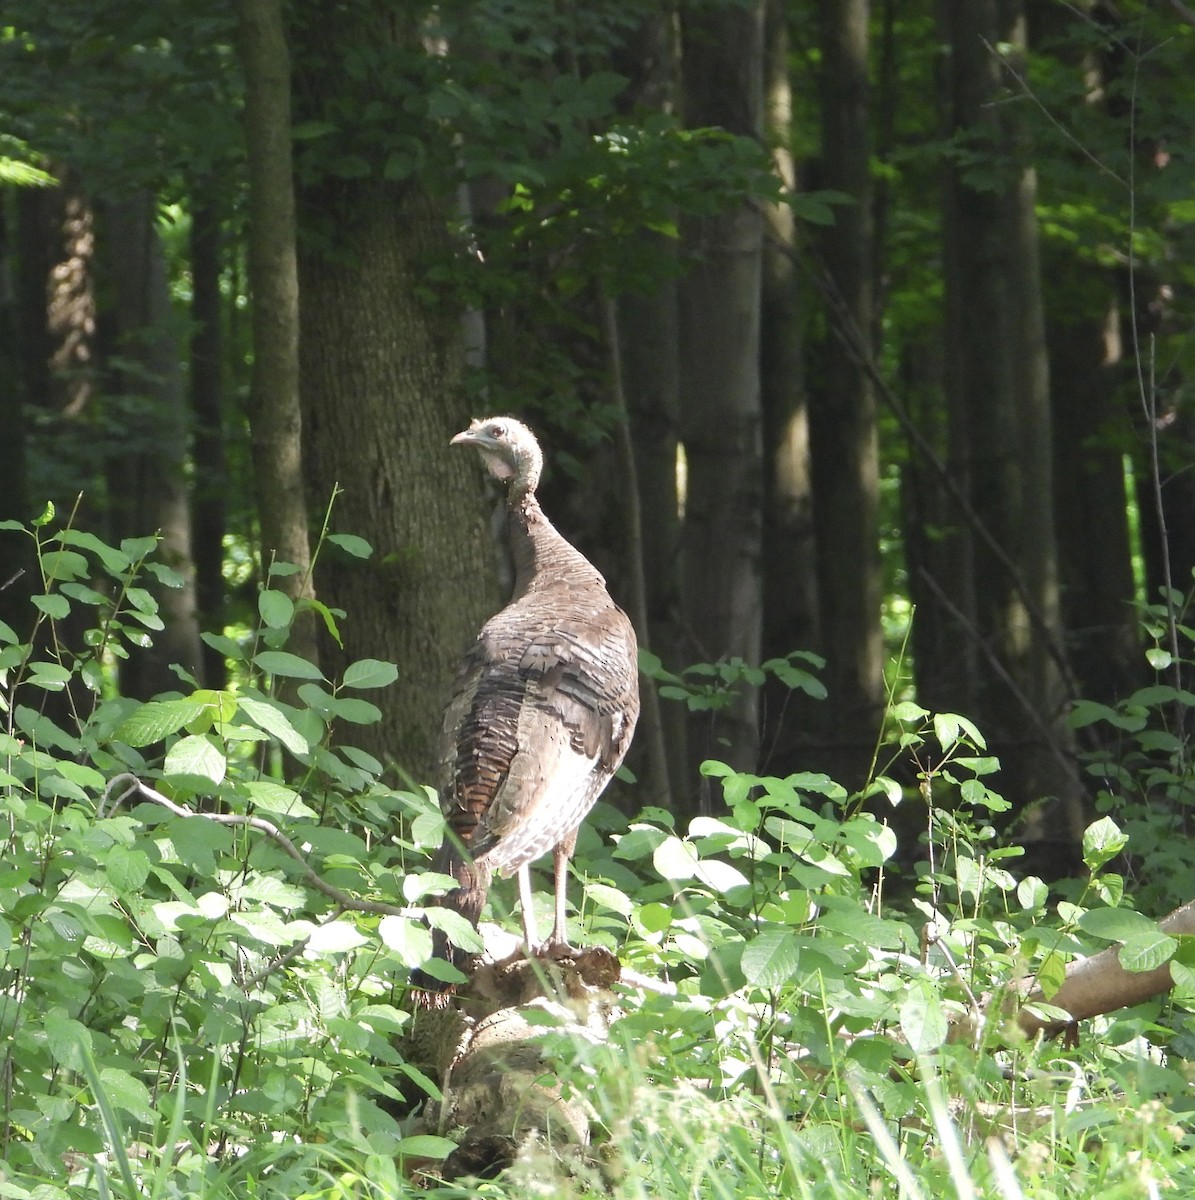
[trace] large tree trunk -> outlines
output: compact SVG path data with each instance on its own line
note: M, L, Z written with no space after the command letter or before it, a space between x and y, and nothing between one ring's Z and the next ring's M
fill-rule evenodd
M879 475L875 396L870 369L873 316L873 252L868 79L868 0L822 0L822 166L824 186L851 196L854 203L837 208L835 224L825 229L819 241L832 334L810 406L820 628L829 694L826 711L828 739L826 769L854 788L863 784L876 739L884 702L883 649L880 616L882 589L878 525Z
M382 723L353 731L357 743L381 757L394 759L418 778L431 777L441 710L459 657L497 601L475 461L448 448L450 437L469 423L460 378L462 361L457 317L429 309L417 296L422 254L443 242L445 211L418 188L361 182L340 193L352 214L335 259L309 249L300 254L303 305L302 351L305 447L311 495L316 502L341 487L334 528L366 536L375 550L369 561L350 560L328 548L319 590L326 602L347 612L341 627L345 647L327 657L331 672L369 655L398 663L400 682L388 696ZM318 193L302 197L318 208Z
M693 660L758 662L762 627L761 537L764 475L759 368L761 274L763 222L757 205L747 201L721 216L686 220L681 230L689 269L680 282L681 434L687 466L682 555L684 621ZM720 7L697 4L682 8L684 115L689 127L719 126L732 133L758 139L762 134L762 2ZM758 696L754 688L744 687L733 705L718 712L701 714L690 726L690 750L694 765L707 757L721 759L740 769L754 769L758 759ZM703 790L698 807L704 809L708 801ZM689 785L697 781L691 767Z
M299 392L299 289L296 250L296 221L291 144L290 61L279 0L240 0L240 51L246 79L245 129L248 153L250 222L249 279L253 297L254 362L250 390L250 416L253 462L264 571L273 560L293 564L298 571L267 578L267 585L285 591L295 602L314 597L302 453L302 422ZM292 629L288 647L298 655L318 662L314 612L299 608ZM328 504L330 491L312 496L316 504Z
M1036 184L1017 106L1000 102L1003 85L1001 47L1018 56L1026 40L1020 3L982 0L971 5L943 4L943 31L949 46L946 107L955 144L982 156L982 171L954 155L947 170L945 249L949 405L965 455L965 491L979 526L969 528L973 558L974 610L955 614L980 642L975 693L970 712L1003 762L1003 788L1018 807L1049 795L1064 800L1073 823L1079 794L1065 727L1059 598L1052 499L1052 448L1047 365L1034 205ZM1064 837L1074 831L1060 827L1050 831Z
M818 646L817 582L809 450L809 419L806 398L796 269L797 231L792 206L783 202L766 207L761 300L761 393L767 473L763 528L763 582L764 610L762 648L765 659ZM787 10L783 0L767 0L765 19L766 130L777 175L791 194L797 186L792 139L792 101L788 62ZM763 689L761 770L782 774L809 763L803 736L817 714L814 703L770 676Z
M158 533L161 540L155 555L181 578L180 587L152 584L164 628L153 635L153 647L132 654L121 666L121 686L125 694L143 699L182 686L172 667L175 663L195 677L202 671L191 541L190 505L185 466L188 444L188 413L181 369L180 333L173 319L164 250L155 223L155 200L148 192L103 206L102 258L111 305L101 313L107 370L106 403L110 414L120 414L129 441L114 452L107 465L112 539Z
M365 175L349 178L324 176L317 157L299 188L302 394L305 469L312 502L321 505L340 487L333 528L368 538L374 552L368 560L355 559L326 546L317 583L322 600L347 614L341 621L343 648L324 643L323 664L332 679L351 661L369 656L397 662L400 682L386 694L381 723L352 729L354 742L384 760L394 761L418 778L432 778L442 709L460 657L487 616L498 606L494 562L476 460L447 444L470 419L462 384L463 354L459 313L426 299L428 261L452 253L446 229L456 204L449 184L432 194L433 178L397 183L383 180L386 148L379 145ZM386 47L421 54L419 29L382 2L357 6L349 21L334 3L305 7L293 42L305 119L326 120L350 89L372 89L377 82L346 71L342 57ZM433 147L442 132L407 114L403 135ZM325 33L333 22L339 33L333 49Z

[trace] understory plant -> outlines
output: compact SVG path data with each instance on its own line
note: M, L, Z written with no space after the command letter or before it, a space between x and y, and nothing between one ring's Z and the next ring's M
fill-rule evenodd
M1187 697L1180 687L1109 711L1132 722L1141 765L1117 774L1084 838L1084 876L1055 887L1025 873L994 819L1007 805L990 784L998 765L967 718L894 705L892 755L916 789L882 774L855 796L822 774L752 775L705 763L719 808L680 829L671 813L649 808L631 820L600 804L578 842L575 938L612 948L640 986L622 988L609 1040L577 1042L545 1028L562 1088L589 1104L594 1144L553 1181L553 1195L761 1197L1143 1195L1190 1190L1192 947L1158 930L1156 897L1179 894L1190 861L1174 843L1154 870L1147 814L1121 808L1131 793L1185 803L1184 759L1152 733L1156 701L1171 720ZM352 730L375 719L397 667L366 658L333 680L286 647L296 607L276 585L284 563L264 571L254 627L204 636L229 662L229 686L204 690L180 671L178 689L141 702L120 694L120 666L160 628L154 589L178 583L147 537L110 545L47 515L25 529L35 573L26 629L0 626L0 1195L19 1197L354 1197L527 1195L546 1175L533 1150L501 1180L432 1186L435 1166L454 1146L440 1133L412 1133L411 1114L440 1089L402 1050L412 1023L408 973L431 957L430 921L473 950L477 935L451 912L421 904L448 883L426 869L443 824L431 789L391 787L384 764L352 746ZM1014 1017L1027 990L1044 1012L1071 963L1111 946L1129 971L1168 965L1176 985L1168 996L1090 1021L1066 1039L1028 1040ZM919 841L903 846L889 817L895 805L921 804ZM808 655L766 665L816 696ZM726 673L692 672L676 685L718 701ZM362 539L332 534L349 553L370 553ZM505 890L497 887L490 915L502 920ZM334 635L337 613L318 613Z

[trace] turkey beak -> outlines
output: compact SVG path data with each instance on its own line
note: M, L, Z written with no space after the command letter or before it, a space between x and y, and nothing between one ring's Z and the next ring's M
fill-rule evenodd
M471 430L465 430L455 435L450 441L449 445L464 444L469 444L475 441Z

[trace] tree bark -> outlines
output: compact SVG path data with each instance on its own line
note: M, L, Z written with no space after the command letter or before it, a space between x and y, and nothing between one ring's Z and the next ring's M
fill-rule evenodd
M299 373L299 288L296 249L297 228L291 143L290 62L280 0L240 0L240 53L246 80L245 128L249 168L249 281L253 298L252 321L254 356L250 393L252 451L264 573L275 560L295 565L298 572L266 578L267 585L284 591L296 602L314 597L307 503L304 480ZM314 612L298 609L288 645L299 656L319 662ZM331 488L323 494L312 493L313 504L324 507L331 501Z
M1049 795L1063 800L1064 810L1050 834L1068 838L1077 833L1081 789L1069 759L1053 505L1049 385L1034 204L1037 184L1016 106L1001 103L1005 52L1019 59L1025 44L1024 16L1018 0L983 0L969 5L943 4L940 19L949 50L946 105L952 138L959 150L946 169L945 247L949 407L957 444L963 447L965 490L982 529L970 531L974 609L954 614L979 643L974 698L969 710L1003 764L1002 787L1017 807Z
M1041 1032L1057 1032L1068 1023L1039 1015L1030 1008L1035 1002L1044 1001L1067 1012L1074 1022L1137 1004L1168 991L1174 986L1169 962L1153 970L1141 972L1128 972L1119 961L1120 946L1114 945L1090 958L1073 961L1068 967L1063 984L1053 995L1047 996L1031 981L1027 986L1017 1022L1029 1037ZM1190 901L1158 921L1159 931L1172 937L1195 935L1195 901Z
M102 258L111 304L101 315L107 370L106 403L110 414L119 413L129 436L107 461L112 539L158 533L160 540L156 556L183 580L179 588L151 584L165 628L153 635L153 646L133 654L120 666L123 693L141 699L180 688L175 663L196 678L202 670L191 541L190 498L184 471L188 445L188 417L181 363L180 333L173 320L164 249L154 221L155 199L145 192L102 207Z
M334 527L369 539L375 553L364 561L325 547L318 580L321 598L347 615L341 620L342 647L323 641L323 663L330 678L354 660L372 656L397 663L400 681L387 693L381 722L352 729L355 744L421 779L433 779L442 709L461 654L499 603L488 520L476 459L448 447L470 417L462 382L463 360L460 314L442 299L428 300L428 264L453 254L447 226L455 211L454 182L435 179L435 152L443 132L415 114L396 108L393 134L404 146L423 144L432 158L418 180L391 181L383 177L389 151L384 140L353 143L359 155L350 174L333 174L343 160L310 146L298 190L304 460L310 498L320 505L339 487ZM345 70L354 53L384 54L393 72L419 71L425 50L413 18L381 2L358 5L349 18L334 4L308 6L293 18L296 88L303 120L338 122L347 96L363 108L397 81Z
M679 425L688 469L682 542L683 616L692 659L708 662L737 659L758 664L762 629L761 545L764 472L759 368L763 223L757 204L745 202L721 216L684 220L681 233L689 267L679 286L682 406ZM684 116L688 127L718 126L734 134L759 139L762 135L762 54L763 4L753 3L722 7L695 4L682 7ZM759 753L757 691L745 685L730 708L699 715L690 725L690 788L697 782L696 767L705 758L719 758L740 769L755 769ZM706 812L711 801L704 786L695 809Z
M225 500L229 485L222 424L222 348L220 278L221 264L220 224L214 208L197 196L191 214L190 252L192 280L190 367L190 399L194 430L192 455L195 469L192 508L192 519L198 617L202 628L221 632L224 612L223 541L226 525ZM223 654L203 644L203 681L207 687L220 688L227 681Z
M686 666L680 618L680 522L677 485L677 460L679 408L678 301L675 271L676 246L670 239L649 234L661 264L658 282L649 292L629 292L617 297L616 310L620 365L637 473L642 535L646 621L644 643L672 673ZM675 106L678 57L672 27L664 14L652 14L629 36L616 57L615 68L631 81L621 101L629 113L641 107L663 112ZM675 700L661 700L659 709L670 788L688 776L686 708Z
M854 203L837 208L835 223L824 230L819 242L830 321L839 334L827 347L810 408L811 457L815 502L819 621L829 695L823 728L830 734L826 770L853 788L862 785L877 737L884 702L883 647L880 619L882 580L879 552L879 469L875 395L868 363L872 357L873 295L873 252L869 90L869 0L823 0L821 7L822 172L825 187L850 195Z
M798 234L792 206L781 203L766 207L762 268L761 321L761 398L767 473L763 525L763 618L762 647L764 658L782 657L797 649L812 649L819 644L812 485L809 455L809 422L796 265ZM790 195L798 188L792 149L792 99L788 61L787 7L782 0L767 0L765 16L765 127L776 173ZM816 717L813 703L769 677L762 692L762 771L781 774L808 762L804 733Z
M420 258L443 240L446 211L419 188L362 182L346 186L342 196L352 214L335 259L307 248L299 255L304 302L302 352L305 446L312 499L340 489L335 528L364 535L375 548L371 560L351 560L329 549L321 563L320 592L328 603L347 612L342 624L343 650L325 646L332 671L369 655L398 663L401 678L386 703L382 723L353 731L359 745L381 757L394 759L419 779L432 777L441 710L459 658L486 617L497 607L485 517L474 459L449 448L449 439L469 423L461 382L462 357L456 315L431 310L417 295ZM319 207L319 194L305 193L304 201Z

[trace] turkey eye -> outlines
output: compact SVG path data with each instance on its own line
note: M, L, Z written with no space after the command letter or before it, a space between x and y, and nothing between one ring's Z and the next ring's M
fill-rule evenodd
M489 434L495 440L503 440L507 434L503 427L495 425L490 427Z

